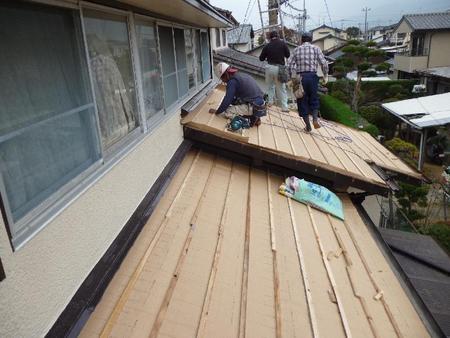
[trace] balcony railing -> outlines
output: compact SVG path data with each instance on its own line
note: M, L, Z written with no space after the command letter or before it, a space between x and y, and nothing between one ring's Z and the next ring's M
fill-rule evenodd
M428 56L428 50L429 49L425 48L424 49L416 51L411 51L413 50L406 49L397 53L399 55L411 57Z

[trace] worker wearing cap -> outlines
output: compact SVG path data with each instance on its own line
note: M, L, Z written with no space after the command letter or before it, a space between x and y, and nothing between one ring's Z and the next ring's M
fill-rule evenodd
M267 60L268 64L265 70L265 79L268 86L268 103L273 105L276 88L276 95L280 103L283 112L288 112L286 84L284 83L289 79L281 80L280 82L280 67L285 67L285 59L289 58L290 54L289 48L285 42L279 39L278 32L276 31L272 31L269 36L270 38L270 42L264 46L259 58L261 62Z
M296 48L288 62L288 71L291 78L297 76L301 76L301 81L304 91L303 97L297 100L297 104L299 113L302 117L306 125L306 130L311 132L311 126L309 118L309 114L311 111L313 118L313 124L315 128L320 128L320 125L318 121L319 103L318 89L319 79L317 72L318 66L320 63L323 73L324 84L328 82L328 64L320 48L311 44L312 36L308 31L302 34L302 44Z
M265 102L263 98L263 93L256 82L251 76L244 73L238 72L238 70L225 63L222 62L217 64L214 69L216 76L226 83L226 93L220 105L217 109L209 109L210 113L220 115L226 118L231 118L236 115L245 115L250 116L250 124L251 126L260 124L260 117L266 115L266 111Z

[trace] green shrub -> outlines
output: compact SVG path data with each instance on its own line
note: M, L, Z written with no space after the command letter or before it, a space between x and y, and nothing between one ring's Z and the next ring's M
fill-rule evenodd
M350 103L350 99L349 95L344 93L345 92L338 90L334 90L331 95L339 100L348 104Z
M404 90L403 86L400 84L392 84L388 89L388 94L392 96L395 96L402 93Z
M417 147L413 144L405 141L399 138L394 138L390 140L385 142L386 147L398 155L403 158L416 159L418 155L418 151Z
M365 126L362 128L371 134L371 135L375 136L379 135L379 131L377 127L369 123L361 116L357 113L352 111L348 105L334 97L329 95L321 95L320 99L321 109L321 115L326 119L337 122L356 129L360 129L360 125Z
M379 131L378 127L372 124L369 124L362 129L367 132L373 136L374 137L380 135L380 131Z
M432 224L419 230L422 234L428 235L432 237L439 243L440 243L443 248L450 254L450 225L445 223L435 223L437 224Z
M400 205L403 212L405 213L409 220L414 221L423 218L424 214L419 211L417 207L425 207L428 201L427 197L430 186L426 184L418 185L413 185L401 182L399 182L400 190L395 193L395 195Z

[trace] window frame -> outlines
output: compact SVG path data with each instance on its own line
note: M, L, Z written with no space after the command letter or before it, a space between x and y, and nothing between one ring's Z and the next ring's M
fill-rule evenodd
M145 108L143 101L142 71L140 67L140 63L135 25L138 21L150 23L154 26L159 69L162 77L162 69L161 50L158 26L168 26L172 28L172 40L175 54L176 50L173 29L191 29L191 37L193 46L195 42L195 30L208 33L207 28L203 27L190 26L160 19L152 16L83 1L76 3L56 2L52 0L27 0L31 4L70 9L75 11L80 22L81 32L81 46L79 52L87 64L88 83L93 105L100 158L79 174L64 184L44 200L18 220L13 222L11 210L2 175L0 175L0 206L2 217L9 239L12 251L17 251L27 244L36 235L107 173L120 161L155 131L163 123L170 118L191 98L193 93L197 92L212 82L212 69L210 69L210 78L198 83L195 75L195 84L183 97L179 97L171 106L165 107L165 99L164 86L161 80L160 90L163 106L153 117L146 119ZM106 149L101 141L100 125L91 66L85 28L85 17L84 10L93 10L123 16L126 20L132 74L135 86L136 106L136 116L140 125L113 145ZM197 72L197 53L193 47L194 71ZM175 64L176 70L177 82L178 84L178 68ZM208 55L212 56L210 42Z

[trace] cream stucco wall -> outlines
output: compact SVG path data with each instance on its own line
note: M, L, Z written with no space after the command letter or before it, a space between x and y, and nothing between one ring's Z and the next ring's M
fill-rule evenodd
M336 31L330 28L323 28L313 31L313 40L319 39L329 34L335 35Z
M177 112L157 128L153 133L146 136L136 147L101 178L71 204L38 234L16 252L12 252L4 225L0 217L0 254L6 274L6 279L0 283L0 337L41 337L46 334L86 277L116 237L170 159L182 140L182 129L179 123L179 117Z
M436 32L431 34L427 34L431 39L430 51L428 68L434 67L445 66L450 66L450 31L445 32ZM427 40L426 45L428 49L429 43Z

